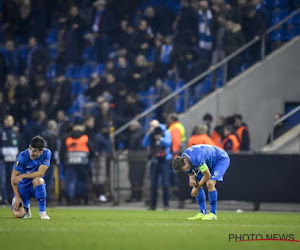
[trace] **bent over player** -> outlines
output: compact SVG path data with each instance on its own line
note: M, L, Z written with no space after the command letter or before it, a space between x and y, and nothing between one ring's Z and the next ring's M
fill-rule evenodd
M42 219L51 219L46 213L46 193L45 182L43 178L44 175L50 165L51 153L50 149L44 148L45 140L40 136L35 136L31 141L28 149L20 153L14 166L11 177L11 181L12 187L14 191L14 197L12 201L12 212L15 217L20 218L31 218L30 205L30 198L36 198L38 202L39 208L39 217Z
M227 153L218 147L203 144L199 144L190 147L185 150L180 157L173 158L172 167L176 174L186 172L189 176L189 185L193 187L191 195L196 198L200 211L196 216L187 218L190 220L217 220L217 191L215 186L217 181L223 181L223 177L230 163L229 157ZM203 187L206 184L208 191L208 198L210 206L210 213L207 214L206 203L206 196Z

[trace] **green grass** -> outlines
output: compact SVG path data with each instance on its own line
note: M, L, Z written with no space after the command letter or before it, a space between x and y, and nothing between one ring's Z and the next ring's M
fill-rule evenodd
M300 214L292 213L271 213L247 212L243 213L225 212L219 212L217 221L187 221L186 218L196 213L196 211L134 211L118 210L64 209L48 209L48 213L51 217L51 221L39 220L37 208L32 209L33 219L16 219L12 217L9 208L0 208L0 249L4 250L11 249L43 249L83 250L100 249L121 249L136 250L149 249L153 250L184 249L256 249L300 249L300 243L268 241L252 242L229 242L229 233L238 234L294 234L295 240L300 240Z

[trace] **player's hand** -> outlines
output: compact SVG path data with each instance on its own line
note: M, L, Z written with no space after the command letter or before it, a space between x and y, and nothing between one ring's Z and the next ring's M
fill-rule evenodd
M24 204L22 199L20 198L22 197L16 197L16 199L13 207L15 211L16 210L17 212L18 208L19 210L20 204L24 207Z
M195 179L195 177L191 177L190 179L189 177L189 186L194 187L198 184L197 183Z
M193 188L191 192L191 196L196 197L198 195L199 191L199 189L194 187Z
M13 181L13 184L18 184L21 180L22 182L23 178L19 176L16 176Z

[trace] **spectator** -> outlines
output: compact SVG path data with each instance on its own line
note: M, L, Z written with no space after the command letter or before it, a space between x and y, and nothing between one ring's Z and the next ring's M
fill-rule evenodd
M92 165L92 179L93 187L95 191L97 199L101 202L107 202L107 192L109 189L108 184L109 186L109 170L108 172L109 164L109 158L112 157L112 144L110 138L110 123L102 123L97 132L95 136L93 141L94 145L95 154L93 158Z
M0 134L0 147L1 151L0 156L0 182L1 186L2 204L8 204L13 195L11 186L10 177L13 167L13 166L16 161L19 151L19 136L17 127L14 127L14 118L10 115L6 115L4 119L4 125L2 129L1 127Z
M89 85L89 86L85 92L85 95L88 99L88 101L95 102L97 97L103 92L103 85L102 80L98 75L97 73L93 73L90 80Z
M91 140L84 132L85 129L83 125L78 122L73 125L71 135L66 138L62 145L61 154L60 158L65 167L65 190L66 194L67 204L70 205L74 204L75 197L80 204L80 198L83 198L84 204L88 204L88 186L89 164L89 159L91 155L91 148L90 144Z
M65 65L73 64L77 64L81 62L81 57L83 45L83 38L82 34L84 30L85 26L84 21L80 16L79 14L78 7L76 6L72 6L69 12L69 16L66 20L64 30L64 45L65 43L64 52L64 61Z
M4 120L4 118L7 113L7 108L8 110L7 104L6 104L4 95L2 91L0 91L0 119L3 120Z
M148 75L149 71L147 62L145 56L141 54L138 54L135 58L135 64L131 70L130 70L128 78L128 84L127 86L130 91L137 92L143 92L147 90L148 90L149 86L148 81L147 83L148 77Z
M213 120L213 118L211 114L210 113L206 113L203 117L203 119L202 119L204 124L207 125L207 132L210 137L211 134L211 124Z
M213 131L212 130L212 135L211 137L214 142L218 147L222 148L223 133L225 122L225 117L221 116L218 116L216 120L216 125Z
M161 4L154 7L150 6L145 9L144 12L146 19L147 22L151 28L152 31L154 35L159 34L163 35L163 36L172 34L171 33L172 24L173 22L175 17L175 13L169 8Z
M138 24L138 28L135 34L133 44L134 42L134 53L137 54L141 54L145 56L146 58L150 55L151 49L152 44L153 46L153 38L154 36L151 29L148 25L146 20L140 20Z
M47 28L47 21L49 10L48 5L48 1L46 0L31 0L31 7L32 5L31 12L31 20L32 24L33 34L37 39L39 43L43 43L45 41L45 37Z
M264 20L257 12L255 8L256 7L249 6L246 10L246 16L243 22L242 27L245 36L246 42L250 41L254 38L258 39L266 30L267 26ZM259 60L260 52L260 43L256 43L250 47L248 51L248 61L249 65L253 64L254 63L258 60Z
M285 133L290 129L288 125L285 121L282 121L275 126L273 130L273 140L277 139L279 137ZM276 115L275 113L274 120L275 122L279 120L283 115L279 113L277 113ZM269 135L267 140L267 144L269 144L271 141L271 135Z
M175 99L173 98L169 99L164 105L159 106L156 111L156 115L158 120L162 122L165 122L167 118L167 115L175 111ZM154 87L154 93L156 96L156 102L158 102L160 101L167 96L172 93L172 89L167 85L160 79L156 79Z
M183 125L179 122L179 118L177 114L176 113L172 113L167 116L168 129L171 133L172 145L171 149L172 149L173 158L181 155L186 147L186 140L185 129ZM186 180L186 179L183 175L177 176L171 170L170 179L170 185L179 189L177 191L174 195L178 196L179 202L179 208L184 208L185 199L187 198L181 190L185 186Z
M48 56L46 51L42 46L38 44L36 39L35 37L31 37L30 39L29 37L28 47L27 64L27 68L29 73L29 77L31 81L32 80L38 75L45 75L48 64Z
M8 40L5 45L7 53L7 69L8 73L12 74L19 75L22 73L22 63L20 55L18 51L15 47L14 41L12 40Z
M145 133L141 126L141 125L138 121L134 121L129 127L128 146L129 151L128 153L129 175L129 179L131 187L131 197L125 202L130 202L141 201L142 197L142 191L143 183L145 172L145 151L142 146L142 141Z
M117 34L117 29L118 25L117 20L114 13L106 6L106 0L98 0L94 2L95 12L92 27L92 29L95 35L96 39L95 47L98 60L101 62L105 62L107 59L108 53L110 46L108 45L113 43Z
M172 38L171 36L167 36L167 38L166 36L163 45L162 43L161 50L159 56L159 63L158 67L160 67L161 68L160 75L164 76L166 73L170 68L172 64L173 48L172 41L173 43Z
M241 115L240 114L236 114L235 116L234 114L235 121L234 125L236 130L236 133L240 143L240 151L249 151L250 149L250 139L248 126L243 122L243 119Z
M200 49L200 52L204 58L208 61L210 61L212 45L212 35L211 26L213 18L213 15L207 0L201 0L200 2L199 0L198 18L199 22L198 37L198 45Z
M151 196L150 209L155 211L157 204L157 194L158 180L160 175L162 177L163 197L163 201L164 209L168 209L169 205L169 175L170 161L172 158L171 149L171 145L172 141L170 132L166 128L166 127L157 120L152 120L150 124L150 128L144 137L142 143L143 147L150 147L151 174Z
M224 134L224 138L222 142L222 146L225 151L228 152L239 153L240 148L240 144L237 137L234 133L233 128L234 127L230 125L226 125L223 132Z
M173 28L175 36L174 41L175 47L184 48L188 46L194 46L198 41L197 32L198 34L198 15L196 10L189 1L185 0L183 1L182 2L182 8L180 13L176 18L173 24Z
M7 71L8 71L5 58L4 54L1 51L0 54L0 90L3 91L4 89L5 84L4 86L4 84L6 79Z
M206 144L216 146L215 142L214 142L208 134L208 129L207 125L203 124L204 125L197 125L194 130L193 134L190 138L188 142L188 147L192 146L193 145L202 144Z
M173 157L180 155L184 150L186 147L186 142L185 129L183 125L179 122L179 119L178 114L174 113L170 113L167 118L168 128L171 134L172 142L172 149Z
M25 125L27 118L31 116L31 105L33 101L33 91L31 91L31 89L28 84L28 79L25 75L21 75L19 78L19 82L15 90L15 98L17 101L17 105L16 103L17 108L17 112L16 121L24 125ZM27 142L31 140L32 136L28 141Z
M228 20L226 28L224 42L226 56L231 54L241 47L245 42L244 37L242 30L241 25ZM242 64L243 58L242 54L238 54L228 62L228 68L227 79L229 80L237 74L240 70L240 65Z
M43 133L42 135L46 142L47 148L51 150L52 154L52 155L49 168L45 175L45 180L47 184L46 186L47 196L47 203L51 203L52 201L52 192L54 177L54 169L56 165L58 162L58 157L57 159L58 153L58 143L57 145L58 139L58 135L57 124L55 120L49 120L47 123L46 129Z
M41 135L45 129L46 116L45 111L41 110L36 110L32 112L32 119L27 121L26 126L25 124L23 138L21 148L26 148L28 145L25 144L29 141L28 138L33 138L34 136Z
M71 89L71 85L64 75L59 75L54 81L54 89L52 101L53 109L56 111L61 109L64 110L68 109L71 106L72 102Z
M118 68L115 73L116 75L117 81L125 83L127 81L129 68L128 62L125 56L119 56L117 60L117 64Z
M117 116L119 117L114 120L118 120L118 124L117 122L116 127L118 127L131 120L137 115L141 113L142 112L144 108L144 104L138 99L137 95L133 92L129 92L126 96L124 106L123 105L121 110L119 104L115 106L119 106L115 113L115 117ZM118 109L118 114L117 112Z

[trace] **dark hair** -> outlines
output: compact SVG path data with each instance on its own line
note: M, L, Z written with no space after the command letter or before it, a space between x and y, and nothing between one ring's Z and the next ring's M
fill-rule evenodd
M169 118L173 121L178 121L179 119L178 114L176 113L171 113L170 115L169 113Z
M178 174L182 172L182 168L185 164L183 157L175 157L172 161L172 167L175 174Z
M210 113L206 113L203 117L203 121L207 121L205 120L209 121L212 121L213 119L212 115Z
M39 150L40 151L44 148L45 144L45 142L44 138L38 135L38 136L33 137L30 143L30 146L33 148L35 148Z

